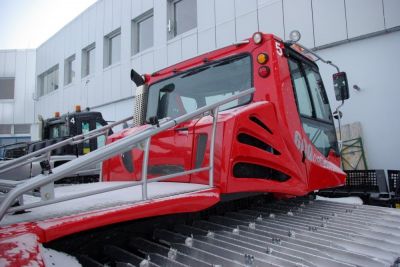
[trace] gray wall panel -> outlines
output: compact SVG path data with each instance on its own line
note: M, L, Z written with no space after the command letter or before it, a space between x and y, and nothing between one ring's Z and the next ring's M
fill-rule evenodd
M235 15L235 7L232 0L215 0L215 11L216 17L215 17L217 25L234 19Z
M6 61L5 62L6 53L5 51L1 51L0 49L0 76L5 77Z
M347 16L348 36L350 38L357 37L361 35L366 34L384 29L384 22L382 0L346 0L346 12Z
M215 0L199 0L201 1L197 1L197 5L198 19L197 17L198 25L198 30L201 31L208 29L209 29L215 26Z
M104 90L110 90L111 92L111 98L106 100L107 102L109 101L113 101L117 100L121 98L121 64L117 64L111 68L111 84L109 88L108 88Z
M257 12L258 11L254 11L240 16L236 18L236 40L238 41L251 37L254 33L258 31Z
M167 38L167 15L166 8L167 10L167 5L166 1L157 1L157 5L154 6L154 45L156 49L157 49L162 46L166 46Z
M336 1L326 0L312 0L314 25L315 43L316 47L317 46L325 45L331 43L347 39L346 19L345 10L345 1L343 0Z
M180 61L181 61L182 55L181 40L179 37L174 39L167 44L168 56L167 61L168 59L168 65L172 65Z
M23 123L32 123L35 121L34 106L33 96L35 92L35 85L36 77L35 73L36 59L35 51L28 51L26 57L25 68L26 66L25 79L25 89L26 91L24 100L25 108L25 112L24 119Z
M6 52L5 55L5 69L3 73L5 74L2 74L6 77L14 77L14 76L16 72L16 53L14 52ZM23 67L22 65L21 67Z
M15 77L14 104L14 122L24 122L25 109L25 105L24 101L26 93L25 87L26 85L26 62L27 58L26 57L26 53L16 53L15 56L14 63L16 67L15 70Z
M216 29L216 42L217 48L220 48L231 44L235 42L236 40L235 26L235 22L236 21L232 20L221 24L217 24Z
M182 60L188 59L193 57L197 55L198 54L198 50L197 45L198 47L197 36L197 32L194 32L194 33L182 37Z
M153 51L149 51L149 52L143 54L141 57L142 66L141 71L143 73L152 73L154 70L154 53ZM128 74L127 76L129 76ZM129 72L128 73L129 75Z
M249 13L257 10L257 0L235 0L235 13L236 17L237 17L248 14Z
M154 3L153 0L141 0L142 4L142 13L146 12L147 11L152 8L153 8Z
M278 0L272 0L265 1L259 0L258 18L259 22L259 30L268 33L272 33L284 39L284 28L282 6L282 1Z
M400 1L398 0L383 0L384 9L385 21L385 27L388 29L393 27L400 26Z
M140 0L131 0L132 6L132 19L140 15L141 13L142 15L142 1Z
M163 47L159 47L155 50L154 55L155 60L154 61L154 68L155 70L159 70L164 68L168 65L167 60L167 47L165 46L161 46Z
M121 26L122 16L122 1L120 0L113 0L112 3L112 23L113 21L112 28L115 29L116 29Z
M113 26L113 0L103 0L104 4L104 8L103 10L104 14L103 21L104 19L103 25L104 29L103 33L106 34L107 34L114 30L116 28L114 27Z
M211 29L200 31L198 34L198 48L199 54L205 53L215 49L216 40L214 39L216 38L215 33L215 28L209 28Z

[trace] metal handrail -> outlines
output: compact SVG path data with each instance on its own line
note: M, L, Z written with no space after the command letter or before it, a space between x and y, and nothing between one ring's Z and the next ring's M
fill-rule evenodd
M213 187L214 181L213 173L214 169L214 149L218 110L220 106L255 92L254 88L250 88L226 99L204 107L202 107L193 112L185 114L177 118L168 120L161 122L159 126L151 125L134 135L128 136L114 142L78 158L70 161L53 169L53 172L48 174L40 174L17 186L8 193L0 205L0 222L7 212L13 212L35 207L46 205L106 192L141 184L142 186L142 200L147 200L147 183L160 181L183 175L209 170L209 185ZM158 177L147 180L147 175L142 177L141 181L134 182L127 184L106 188L99 189L60 198L47 200L12 208L10 209L16 199L20 197L27 192L54 182L73 172L81 169L86 166L103 161L112 157L130 150L139 143L145 142L143 163L148 163L148 157L151 137L161 132L188 120L203 114L208 111L212 111L213 117L213 126L210 147L210 166L208 167L195 169ZM147 171L147 164L142 167L142 173Z
M21 157L9 161L5 163L0 166L0 174L22 166L29 163L43 159L41 157L34 159L36 157L43 154L47 153L64 146L69 145L75 145L96 137L106 134L109 129L133 119L133 116L131 116L126 118L108 125L104 126L101 128L95 129L86 133L74 136L59 142L36 151L30 153Z

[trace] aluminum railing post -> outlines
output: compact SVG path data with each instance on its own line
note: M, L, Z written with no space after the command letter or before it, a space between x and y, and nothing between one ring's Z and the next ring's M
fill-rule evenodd
M215 139L216 131L218 116L219 107L217 107L212 110L213 120L212 132L211 136L210 147L210 153L209 160L210 160L209 167L210 165L209 174L209 186L212 187L214 186L214 159Z
M141 182L142 180L142 198L143 200L147 200L148 199L147 190L147 179L148 163L149 151L150 147L151 137L147 137L149 138L145 139L143 151L142 173Z

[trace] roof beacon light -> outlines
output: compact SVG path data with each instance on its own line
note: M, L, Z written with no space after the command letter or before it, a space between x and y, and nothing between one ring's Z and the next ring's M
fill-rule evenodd
M76 113L77 112L81 112L81 106L80 105L76 105L75 108Z
M263 40L262 33L258 32L256 32L255 34L254 32L253 39L254 43L256 44L260 44L262 41Z
M301 39L301 35L299 31L298 30L294 30L290 32L289 36L290 40L292 43L296 43Z

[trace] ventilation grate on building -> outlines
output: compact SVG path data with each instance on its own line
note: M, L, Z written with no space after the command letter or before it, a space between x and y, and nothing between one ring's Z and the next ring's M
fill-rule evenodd
M0 134L11 134L12 125L10 124L0 124Z
M15 124L14 127L14 134L30 134L30 124Z

